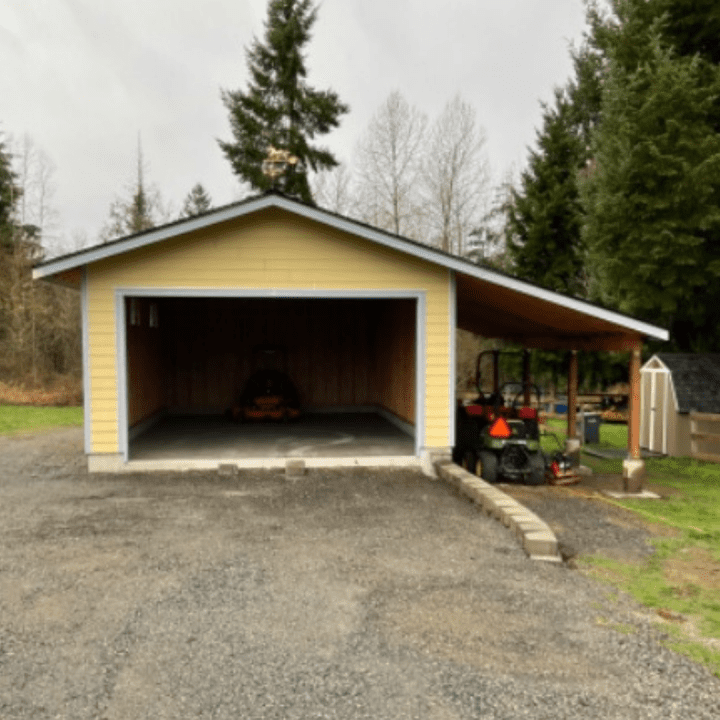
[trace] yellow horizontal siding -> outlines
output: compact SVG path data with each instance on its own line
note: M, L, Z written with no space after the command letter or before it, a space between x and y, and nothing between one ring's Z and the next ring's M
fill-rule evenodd
M449 383L448 308L449 273L446 269L279 210L273 209L127 253L118 257L98 262L88 267L88 324L93 452L118 452L116 367L115 288L243 289L424 291L426 295L426 357L425 422L427 446L446 446L448 442Z

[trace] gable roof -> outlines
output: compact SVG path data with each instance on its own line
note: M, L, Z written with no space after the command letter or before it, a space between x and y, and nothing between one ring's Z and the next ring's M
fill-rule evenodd
M669 339L666 330L629 316L580 299L558 293L499 271L478 265L470 261L341 215L309 205L276 192L272 191L212 210L199 216L181 220L39 263L33 270L33 278L50 278L75 273L84 266L140 248L156 244L168 239L271 208L277 208L454 271L458 280L458 321L461 326L489 337L504 337L538 347L580 347L589 338L603 338L609 345L603 349L624 349L620 342L621 336L649 337L660 340ZM531 299L535 306L533 313L528 314L522 306ZM460 296L467 300L461 307Z
M663 364L670 371L677 401L677 410L682 413L693 411L712 413L720 413L720 354L712 353L657 353L654 357L658 358Z

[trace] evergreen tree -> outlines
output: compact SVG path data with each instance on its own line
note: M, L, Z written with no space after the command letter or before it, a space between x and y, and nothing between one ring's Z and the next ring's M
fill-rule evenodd
M543 129L538 134L538 147L531 155L528 169L522 174L520 191L514 191L508 214L509 249L513 262L514 274L553 290L578 295L584 293L583 254L581 243L582 212L576 178L584 153L584 148L573 121L571 106L564 91L557 91L554 107L545 107Z
M255 38L247 54L250 77L247 91L222 91L222 98L230 116L230 123L234 141L219 143L235 174L258 190L263 191L273 188L273 182L263 174L261 166L270 146L288 151L299 160L275 181L275 186L284 193L296 196L308 203L313 203L308 178L309 169L315 172L332 168L338 164L329 150L311 144L315 137L327 133L339 124L339 116L349 110L333 91L316 91L307 84L304 49L310 38L317 11L310 0L270 0L263 43Z
M196 216L207 212L212 209L212 203L210 198L205 189L201 183L197 183L191 190L185 198L180 216L182 218L187 218Z
M114 238L135 234L152 228L166 220L168 214L164 207L159 191L153 187L147 188L145 181L145 169L141 147L138 143L137 176L136 182L130 187L130 194L129 198L116 197L111 204L107 223L101 232L101 238L106 242Z
M720 10L717 0L656 0L658 15L666 14L664 25L664 35L680 55L691 56L698 54L712 64L720 64Z
M593 148L594 160L583 184L583 202L587 213L585 237L597 275L594 294L601 301L669 328L674 347L681 350L720 349L720 282L720 136L716 129L717 99L720 95L720 68L707 62L700 54L679 55L667 33L667 14L659 15L660 3L641 0L615 0L618 22L605 24L602 36L608 59L608 70L603 90L602 117L595 133Z
M4 139L0 135L0 247L6 248L12 245L14 224L13 219L13 212L20 196L21 191L17 184L17 177L12 166L12 159L5 145Z
M573 51L574 75L563 89L556 90L553 106L544 105L542 129L538 132L536 149L532 151L528 167L521 177L520 187L514 190L506 207L508 251L513 263L513 272L523 278L554 290L574 295L586 295L587 271L581 231L584 217L578 189L578 176L584 169L590 157L591 136L598 122L601 99L602 55L590 36L580 49Z

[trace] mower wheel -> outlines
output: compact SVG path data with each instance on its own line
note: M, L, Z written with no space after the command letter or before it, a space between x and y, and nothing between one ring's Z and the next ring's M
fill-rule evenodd
M475 467L475 474L490 483L496 483L498 474L498 463L497 458L492 452L482 451L479 454Z
M475 468L475 453L471 450L466 450L462 456L461 467L470 473L474 472Z
M535 453L530 455L528 460L530 471L526 481L528 485L541 485L545 484L545 462L542 453Z

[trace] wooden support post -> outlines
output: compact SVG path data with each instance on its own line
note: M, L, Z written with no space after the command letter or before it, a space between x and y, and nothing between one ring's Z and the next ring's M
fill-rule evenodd
M568 379L567 404L567 438L572 439L577 438L576 409L577 405L578 383L578 361L577 350L572 350L570 356Z
M580 464L580 441L577 435L576 410L577 405L578 383L578 361L577 350L571 350L568 375L567 402L567 435L565 448L565 452L569 457L573 466L576 467Z
M500 350L493 350L493 393L495 394L499 393L499 358Z
M629 382L630 388L629 397L628 438L628 457L623 463L623 479L624 491L632 493L642 492L645 469L644 462L641 458L640 447L640 371L642 351L642 343L638 340L630 352L629 373Z
M628 439L628 456L632 459L640 459L640 382L641 348L640 346L631 350L629 369L629 383L630 387L629 398Z
M524 406L530 406L531 394L530 369L530 351L524 348L523 353L523 402Z

